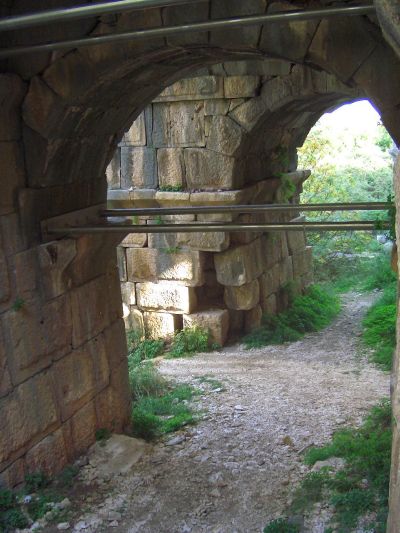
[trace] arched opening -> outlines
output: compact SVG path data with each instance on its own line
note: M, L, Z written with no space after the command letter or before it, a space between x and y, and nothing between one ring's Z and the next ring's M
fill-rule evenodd
M14 412L28 410L19 427L1 434L0 470L7 484L14 485L20 482L26 469L35 469L39 464L53 472L86 449L94 441L96 428L110 425L119 431L128 419L129 401L127 393L125 352L117 274L114 261L115 237L84 236L77 239L56 239L50 243L41 243L40 223L47 219L101 204L106 194L104 172L123 133L142 111L166 86L205 65L240 59L258 59L268 56L307 65L335 75L346 85L359 88L382 112L382 119L394 138L398 140L398 60L384 40L375 21L367 17L358 17L350 21L306 21L300 26L279 26L270 34L261 27L222 35L216 31L203 36L177 38L116 46L109 45L36 56L34 60L19 58L5 62L2 80L5 98L3 119L7 125L2 136L2 152L11 179L5 181L6 196L2 204L2 225L4 260L3 330L5 353L1 358L4 369L1 398L6 428L13 428ZM157 9L79 24L71 30L65 24L56 29L57 36L110 32L189 20L265 11L264 2L253 2L250 7L235 3L218 7L202 3L197 9ZM38 37L30 31L7 35L5 43L33 42ZM21 342L31 330L35 333L35 342ZM99 343L107 348L99 351L105 356L97 359L94 354ZM79 376L88 375L85 388L75 374L77 367ZM277 92L283 94L286 86L280 85ZM25 268L33 275L25 279ZM283 8L291 8L292 4L284 2ZM65 324L61 336L58 325ZM347 45L351 37L351 55ZM34 394L38 402L29 402Z

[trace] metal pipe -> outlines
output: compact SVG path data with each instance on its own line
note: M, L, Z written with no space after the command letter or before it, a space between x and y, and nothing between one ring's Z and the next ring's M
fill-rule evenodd
M0 20L0 32L44 25L50 23L61 23L66 21L122 12L141 9L164 7L198 2L202 0L116 0L118 1L107 2L91 5L84 5L76 7L55 9L21 15L7 17Z
M143 208L124 208L106 209L101 214L102 217L141 216L174 215L187 214L213 214L236 213L255 213L272 211L273 212L286 212L297 211L301 212L312 211L327 211L374 210L386 210L393 206L391 203L383 202L365 202L363 203L332 203L310 204L274 204L252 205L211 206L205 206L175 207L169 208L165 207Z
M364 5L362 6L350 6L309 10L280 12L271 14L257 15L210 21L149 29L91 37L47 43L37 45L14 47L0 50L0 58L10 57L38 52L44 52L117 42L146 39L158 37L165 37L184 33L209 31L222 29L227 30L242 27L258 25L266 23L299 21L332 17L345 15L350 16L374 14L376 8L372 5Z
M232 232L255 231L265 231L269 232L284 231L367 231L377 230L375 221L350 221L346 222L334 222L330 223L322 222L287 223L265 224L185 224L159 225L155 224L149 225L131 225L117 224L111 225L59 227L49 228L46 233L55 234L76 234L99 233L122 233L126 234L135 233L196 233L228 231ZM384 223L382 230L390 226Z

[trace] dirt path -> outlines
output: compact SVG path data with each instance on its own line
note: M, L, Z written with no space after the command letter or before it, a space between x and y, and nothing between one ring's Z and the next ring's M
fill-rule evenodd
M247 350L240 345L231 346L219 353L202 354L191 359L163 360L159 367L163 374L178 381L199 385L199 378L206 376L223 382L223 391L206 384L198 406L206 412L204 419L196 426L178 434L185 438L180 444L166 446L159 442L129 476L113 480L110 485L116 489L104 504L104 509L120 510L122 515L116 527L100 527L95 531L114 531L134 533L235 533L260 532L266 523L284 510L291 488L309 468L302 465L302 451L311 444L320 445L329 440L334 430L341 426L357 424L372 404L389 393L389 376L368 363L359 350L360 322L373 297L354 293L346 295L343 311L331 326L319 333L307 335L303 340L288 345Z

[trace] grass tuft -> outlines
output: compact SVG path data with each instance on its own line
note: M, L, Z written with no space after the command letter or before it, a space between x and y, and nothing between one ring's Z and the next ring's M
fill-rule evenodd
M167 355L170 358L178 358L192 355L196 353L206 352L213 348L210 344L210 336L208 331L202 328L194 326L196 327L189 327L185 328L176 334L174 338L170 349Z
M255 348L273 344L281 344L285 342L299 340L306 332L318 331L328 325L333 318L338 314L340 307L337 297L317 286L312 286L307 290L306 294L294 298L291 307L287 310L274 316L270 315L264 315L261 326L245 336L243 340L247 348Z

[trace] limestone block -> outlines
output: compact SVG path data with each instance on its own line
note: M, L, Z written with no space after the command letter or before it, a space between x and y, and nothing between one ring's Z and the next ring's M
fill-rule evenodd
M152 148L142 147L138 148L130 147L121 147L121 186L128 189L132 187L141 189L146 188L157 188L157 182L156 151Z
M215 76L204 76L199 77L183 79L166 88L153 102L157 102L179 100L201 100L213 98L223 98L223 79Z
M138 309L134 307L130 306L128 315L124 317L125 327L127 331L133 330L138 332L142 336L144 336L145 332L144 326L143 313Z
M209 150L196 148L189 148L184 151L184 156L186 171L186 176L187 184L190 189L199 189L203 188L215 190L224 189L240 188L244 178L235 171L235 159Z
M68 462L68 454L62 429L59 429L46 437L27 452L26 459L27 471L33 473L42 472L49 476L51 476L63 469Z
M136 301L135 284L131 282L123 282L125 283L121 283L121 291L122 299L123 303L124 303L129 306L134 305L136 305Z
M185 184L185 174L183 150L178 148L161 148L157 150L158 178L160 187L173 186L179 186L183 187Z
M291 257L286 257L283 261L279 263L280 269L280 284L281 286L289 282L293 281L294 278L293 273L293 266L292 257L290 256Z
M262 120L263 116L268 110L264 100L260 97L256 97L246 101L241 105L237 107L229 113L229 116L236 122L242 126L245 130L250 131Z
M219 232L210 232L204 233L199 232L195 233L188 233L189 237L188 244L192 250L210 252L219 252L225 250L229 247L230 241L229 233Z
M80 409L73 417L68 420L68 425L71 442L69 445L70 451L75 458L87 451L87 450L95 441L95 434L98 427L97 422L97 418L94 399Z
M63 240L54 241L41 245L37 249L37 253L41 276L41 282L46 299L54 298L66 292L71 286L71 279L66 269L77 255L76 243L76 239L61 239Z
M9 300L11 294L9 277L7 260L3 249L0 247L0 302L5 302ZM27 280L27 276L23 279ZM24 269L26 273L27 275L26 269Z
M207 149L230 156L234 155L241 145L243 134L244 133L241 127L229 117L225 116L213 116L211 123L207 143Z
M128 277L129 281L149 281L166 280L179 282L188 286L198 286L204 284L203 268L203 256L200 252L194 251L164 251L153 248L135 248L127 249L127 257Z
M123 314L122 306L121 289L121 285L118 274L118 269L114 264L109 270L106 274L105 278L105 285L103 290L107 292L108 306L108 319L109 323L111 323L118 319L122 318Z
M239 98L252 97L256 96L260 82L259 76L244 75L240 76L230 76L224 78L224 90L225 98Z
M247 75L269 77L274 76L284 76L290 74L290 63L281 60L264 58L260 60L245 61L247 60L224 63L224 70L228 76L245 76Z
M206 100L204 103L204 116L226 115L228 112L230 104L228 100L224 99L220 99L216 100Z
M293 274L295 279L300 276L305 274L312 270L312 247L307 247L303 252L297 253L292 256L293 266Z
M230 249L215 255L214 260L218 282L226 286L241 286L254 280L260 276L264 268L264 264L262 250L262 239L257 239L249 244Z
M77 288L71 292L71 302L72 310L73 332L72 339L74 349L88 340L102 332L109 323L109 302L108 291L104 289L107 285L106 276L101 276Z
M120 189L121 185L121 153L120 148L117 148L106 170L106 174L108 189Z
M2 322L5 344L13 355L9 362L12 380L14 384L20 383L50 364L52 357L60 357L70 349L72 330L71 306L69 300L63 296L41 306L38 300L23 301L20 308L12 310L2 315Z
M2 430L0 434L0 463L14 456L21 450L21 455L30 441L46 435L59 425L56 402L50 372L42 372L20 385L7 396L0 400L0 418L2 422Z
M205 146L204 131L204 104L201 100L200 102L177 102L161 104L153 104L153 128L152 137L154 146L158 147Z
M148 235L144 233L140 233L134 234L136 233L131 233L126 236L120 244L120 246L127 247L138 247L140 248L146 246L148 237Z
M123 137L122 142L123 145L134 146L146 146L146 138L145 115L144 110L136 119L131 126L128 131L126 131Z
M126 259L126 255L125 248L120 246L117 249L117 261L119 273L119 278L121 282L126 281L127 281L127 272Z
M163 207L170 207L185 206L189 205L190 192L182 192L160 191L156 191L155 198L158 204ZM169 214L167 217L171 217ZM171 219L174 221L174 218Z
M149 282L137 284L137 297L138 307L145 310L164 310L171 313L183 314L184 313L191 313L194 309L196 305L196 295L193 287L186 287L170 281L165 281L158 283L151 283Z
M250 188L245 189L220 191L217 193L213 191L206 191L192 192L190 195L190 203L193 205L211 205L215 206L222 205L232 205L246 203L251 194L249 190Z
M7 364L6 353L6 348L4 344L4 338L0 330L0 398L5 395L9 393L12 387L10 375Z
M125 323L123 319L119 319L109 326L104 332L105 351L108 358L108 365L111 370L121 364L127 357L127 344Z
M265 299L271 294L277 291L280 284L281 264L277 263L269 268L260 278L260 290L261 300Z
M305 56L319 22L320 21L305 21L285 22L267 25L263 29L260 41L260 48L266 51L273 56L281 56L283 54L295 61L299 61L303 60ZM286 1L273 2L267 13L295 10L296 6Z
M265 13L266 0L247 0L244 2L241 0L220 0L211 4L211 19L222 19L244 15L261 14ZM250 27L246 28L241 28L217 30L210 32L210 44L219 46L223 48L236 47L239 43L244 47L248 46L253 47L257 46L260 33L260 28L256 27Z
M181 327L181 323L179 315L168 313L144 312L143 314L146 337L156 339L162 338L162 339L174 337L175 332Z
M229 309L240 310L250 310L258 304L260 296L259 282L256 279L251 282L237 287L225 287L224 292L224 301Z
M291 255L292 255L299 251L304 249L306 245L306 242L305 233L301 231L290 231L286 233L287 237L288 248Z
M17 459L7 468L0 473L0 483L5 487L13 488L17 486L21 486L25 481L25 459Z
M257 305L252 309L246 312L245 313L245 332L247 333L259 327L260 327L263 313L262 309L260 305Z
M66 355L54 365L53 369L57 395L59 404L61 409L61 415L63 422L69 418L95 396L96 392L104 388L109 382L109 371L107 355L105 349L104 337L101 336L93 339L78 349Z
M268 297L261 301L261 305L263 313L271 315L277 314L278 306L276 293L273 294L269 295Z
M369 58L372 51L377 43L368 36L368 29L364 24L362 20L355 19L351 21L345 18L339 20L322 20L319 25L308 51L307 58L339 77L339 79L345 82L351 78L366 58ZM379 73L375 73L378 77L382 76L382 71L379 67ZM385 83L392 85L384 75ZM347 53L338 53L339 50L345 50ZM365 89L366 87L362 83L360 85ZM390 49L386 49L388 53Z
M0 166L4 177L2 181L2 193L0 197L0 213L3 214L15 211L16 207L16 197L18 189L25 187L26 179L24 165L24 157L21 145L19 142L11 141L9 142L0 142Z
M206 309L208 310L185 315L183 317L183 327L199 327L209 331L211 343L216 343L223 347L227 339L229 328L229 312L225 309Z
M17 140L21 137L21 122L18 110L24 96L26 89L24 82L17 76L9 73L10 74L2 74L0 78L0 140L8 141Z
M229 330L229 336L237 334L242 332L244 328L245 311L228 310L229 312L230 327Z

